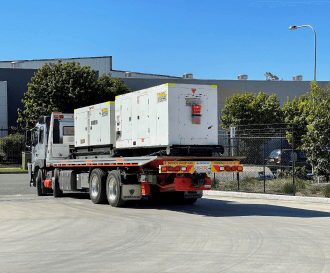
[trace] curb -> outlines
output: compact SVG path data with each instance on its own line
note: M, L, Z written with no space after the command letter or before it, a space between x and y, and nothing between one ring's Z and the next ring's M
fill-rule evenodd
M26 171L22 172L0 172L0 174L28 174L28 171L24 172Z
M216 196L246 198L275 200L296 201L306 202L317 203L323 203L330 204L330 198L315 197L295 196L278 195L270 194L256 193L234 192L219 191L211 190L206 190L202 193L207 196Z

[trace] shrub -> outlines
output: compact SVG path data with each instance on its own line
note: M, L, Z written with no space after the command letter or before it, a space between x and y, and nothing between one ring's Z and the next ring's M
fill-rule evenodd
M295 176L301 179L306 179L308 171L306 168L306 166L302 166L304 167L296 167L295 170Z
M282 188L282 192L286 194L290 194L293 193L293 186L292 182L285 182Z
M301 179L297 179L295 182L297 191L304 190L305 190L307 186L309 183L306 181Z
M330 185L327 185L324 189L324 196L326 197L330 197Z
M16 160L20 157L22 152L25 150L25 136L18 133L14 134L11 134L5 137L1 138L0 139L0 157L1 157L3 161L8 162Z

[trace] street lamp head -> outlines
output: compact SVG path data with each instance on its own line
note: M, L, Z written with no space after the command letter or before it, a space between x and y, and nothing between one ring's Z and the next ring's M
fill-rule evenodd
M298 28L297 26L290 26L289 29L290 30L292 31Z

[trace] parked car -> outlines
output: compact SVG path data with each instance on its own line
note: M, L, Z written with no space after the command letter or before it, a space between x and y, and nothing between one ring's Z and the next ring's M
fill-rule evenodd
M272 151L266 160L267 160L266 165L267 166L269 167L271 171L276 171L279 169L283 170L286 169L291 169L292 165L292 149L277 149ZM307 156L300 150L293 150L293 152L297 154L297 158L295 162L295 167L301 167L306 166L307 169L312 169L311 165L307 163Z

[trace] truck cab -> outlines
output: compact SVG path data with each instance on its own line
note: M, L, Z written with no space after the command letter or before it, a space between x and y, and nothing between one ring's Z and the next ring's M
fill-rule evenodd
M32 159L29 165L30 185L32 186L36 186L36 179L39 169L44 169L46 166L46 160L49 160L50 158L59 159L69 158L74 144L74 120L72 114L52 113L51 116L42 116L39 121L32 130L31 135L31 151Z

